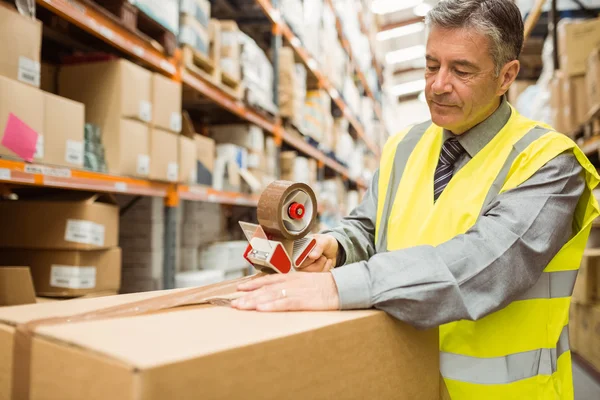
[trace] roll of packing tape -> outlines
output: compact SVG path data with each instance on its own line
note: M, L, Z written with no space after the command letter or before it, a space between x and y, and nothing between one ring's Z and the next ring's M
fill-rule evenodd
M294 240L302 238L310 232L316 219L317 211L317 204L316 197L312 189L307 185L303 183L295 183L287 181L275 181L265 189L259 200L257 212L258 221L266 233L276 237L290 240Z

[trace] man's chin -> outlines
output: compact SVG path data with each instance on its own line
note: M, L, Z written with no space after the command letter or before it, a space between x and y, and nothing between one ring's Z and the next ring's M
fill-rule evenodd
M448 130L452 131L452 128L456 127L458 124L457 125L458 119L454 116L446 115L442 115L435 112L431 114L432 120L432 122L436 125Z

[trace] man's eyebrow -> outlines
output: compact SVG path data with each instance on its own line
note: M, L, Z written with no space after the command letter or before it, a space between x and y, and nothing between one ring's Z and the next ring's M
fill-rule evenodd
M435 62L439 62L436 58L430 55L426 55L426 60L428 61Z
M451 62L452 65L464 66L465 67L477 70L481 69L478 66L471 62L467 60L463 59L459 59Z

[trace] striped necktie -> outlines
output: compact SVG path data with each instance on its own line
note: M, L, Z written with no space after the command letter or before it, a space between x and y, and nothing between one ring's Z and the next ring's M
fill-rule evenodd
M465 151L461 144L454 138L450 138L444 143L441 151L438 165L436 169L434 180L434 200L437 200L449 183L453 175L454 165L457 160Z

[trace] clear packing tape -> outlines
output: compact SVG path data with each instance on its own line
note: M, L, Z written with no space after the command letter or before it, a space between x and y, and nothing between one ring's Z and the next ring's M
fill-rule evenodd
M35 18L36 12L36 5L35 0L15 0L15 4L20 14L31 18Z
M78 323L117 318L133 317L155 312L172 310L181 307L187 306L208 304L220 306L229 306L232 300L242 296L243 292L237 292L237 286L241 283L266 275L263 272L251 276L202 287L182 290L155 297L65 317L56 317L33 320L16 326L14 342L13 359L12 387L11 400L30 400L31 361L32 351L32 342L36 329L42 326Z

